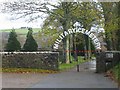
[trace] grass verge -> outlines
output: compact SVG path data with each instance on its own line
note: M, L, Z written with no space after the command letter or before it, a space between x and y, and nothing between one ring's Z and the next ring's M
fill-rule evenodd
M37 69L33 69L23 68L2 68L2 72L7 73L57 73L59 71L49 70Z

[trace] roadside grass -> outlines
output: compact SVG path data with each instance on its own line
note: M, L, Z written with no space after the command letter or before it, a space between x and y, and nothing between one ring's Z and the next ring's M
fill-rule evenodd
M78 62L73 60L72 58L72 63L67 64L65 63L60 64L59 67L60 72L61 71L73 68L74 67L78 64L79 64L89 61L87 60L83 60L85 59L81 58L81 56L78 56Z
M37 69L23 68L2 68L2 70L0 72L9 73L57 73L59 71L49 70Z

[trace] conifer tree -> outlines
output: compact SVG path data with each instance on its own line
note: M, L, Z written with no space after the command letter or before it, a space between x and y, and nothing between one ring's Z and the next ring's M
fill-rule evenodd
M5 49L6 47L6 51L12 52L13 51L17 51L21 50L21 46L19 41L17 39L17 35L14 29L10 32L8 40L8 44L7 42Z
M29 51L32 52L33 51L37 51L38 47L37 43L33 37L32 34L33 33L32 28L28 28L29 31L28 32L26 41L23 47L24 52L25 51Z

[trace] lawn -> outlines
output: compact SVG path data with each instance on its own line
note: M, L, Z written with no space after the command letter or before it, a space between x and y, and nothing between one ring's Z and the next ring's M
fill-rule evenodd
M78 64L80 64L88 61L89 60L85 60L80 57L79 55L78 57L78 62L76 61L71 61L73 62L68 64L64 63L60 64L59 66L59 70L63 70L70 69L74 67Z

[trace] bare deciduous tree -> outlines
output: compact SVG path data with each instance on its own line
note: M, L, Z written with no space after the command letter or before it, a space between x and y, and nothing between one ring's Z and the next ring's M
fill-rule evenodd
M13 18L17 19L24 18L28 17L27 18L29 19L27 19L29 22L39 18L43 18L45 14L53 14L58 16L59 15L53 12L53 8L57 8L58 7L47 2L43 2L37 1L36 2L32 1L16 1L14 2L8 2L2 3L3 9L2 7L2 12L5 13L10 13L12 15L17 15Z

